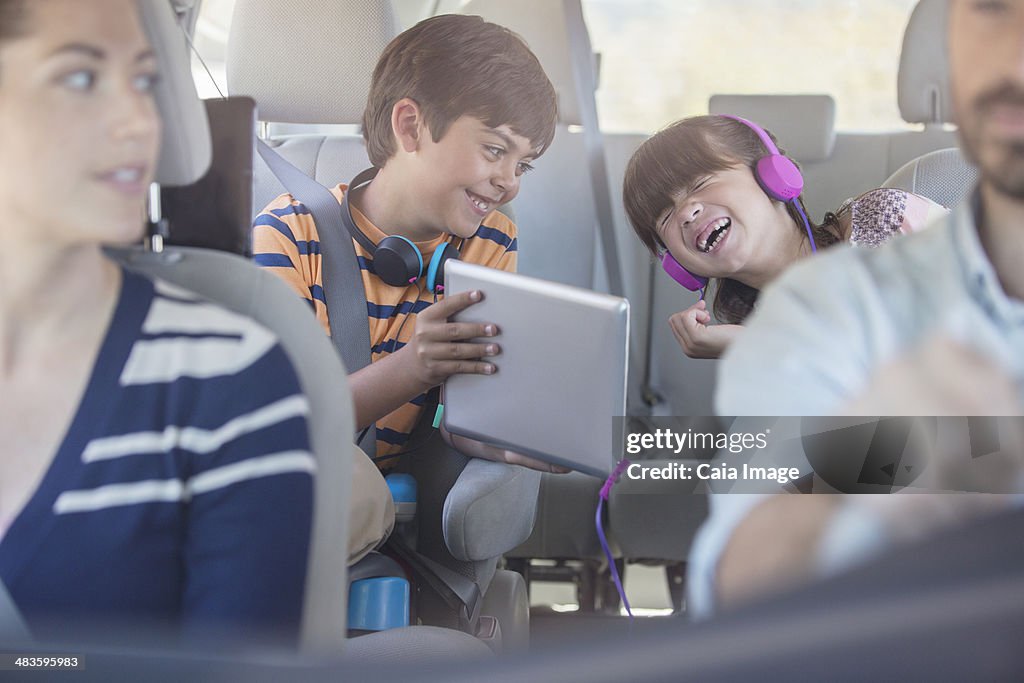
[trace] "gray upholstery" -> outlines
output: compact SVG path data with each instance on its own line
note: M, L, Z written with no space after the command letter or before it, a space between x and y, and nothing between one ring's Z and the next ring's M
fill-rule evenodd
M333 136L317 135L294 135L268 142L276 151L299 169L325 186L333 187L340 182L346 182L358 173L371 165L367 156L363 139L358 135ZM285 192L285 188L260 158L254 168L254 213L257 214L275 198Z
M170 186L188 185L202 176L209 167L212 157L212 148L206 111L197 95L191 73L184 35L178 27L175 14L166 0L139 0L141 22L161 66L161 78L155 86L155 99L164 123L158 165L154 181Z
M536 169L522 178L520 195L513 203L517 217L519 254L519 273L588 288L594 285L595 263L591 256L595 251L597 218L589 179L585 170L585 148L583 135L559 124L552 146L533 164Z
M885 182L884 186L904 189L929 198L947 207L952 207L966 199L979 177L978 170L965 159L959 148L949 148L928 153L904 165Z
M110 252L127 267L181 286L239 313L245 314L275 331L297 371L304 392L311 399L310 434L317 465L314 519L304 607L302 647L305 651L324 654L337 653L344 641L346 613L345 577L347 562L348 501L354 455L363 457L353 443L353 409L345 371L332 346L302 302L280 279L237 256L208 249L174 248L159 254L132 249ZM363 519L351 520L354 524L382 524L379 517L387 514L388 490L378 473L381 505L376 509L360 509ZM359 478L362 486L378 486L378 482L366 476Z
M398 468L412 474L418 486L416 544L419 552L475 582L479 587L481 594L486 594L502 552L477 560L468 558L467 547L478 548L487 543L486 539L467 538L465 530L506 537L494 526L482 528L467 518L478 495L487 495L492 491L486 482L494 473L487 468L468 468L471 459L445 444L439 433L435 431L400 462ZM520 526L523 517L533 518L536 503L532 499L518 501L506 507L500 525ZM439 602L425 609L438 625L455 625L457 621ZM461 557L456 557L448 546L449 536L459 544ZM507 475L514 474L515 467L494 463L495 467L508 470ZM484 475L482 484L478 486L475 479L479 475ZM415 432L411 440L422 440L421 434ZM449 529L459 530L453 534Z
M920 0L914 9L905 31L900 60L898 79L898 101L902 118L910 123L939 124L953 121L947 61L947 28L948 0Z
M479 561L497 557L521 543L529 536L534 525L535 505L526 506L530 514L510 515L508 511L523 506L524 502L537 500L541 476L539 472L519 467L511 467L488 461L473 459L467 463L460 476L460 481L465 479L466 484L453 487L444 504L443 519L444 538L450 551L455 558L464 561Z
M506 554L511 557L561 559L600 559L604 557L595 529L594 516L602 481L594 477L577 473L564 475L544 474L541 479L537 510L538 523L524 543Z
M830 95L741 95L719 94L711 97L709 103L709 112L715 114L729 114L746 118L771 131L778 139L788 155L799 162L816 162L828 159L832 154L835 143L835 101Z
M261 120L298 123L347 123L361 120L375 64L384 47L398 33L391 3L347 0L292 0L286 3L261 0L237 0L234 10L227 54L228 89L232 95L248 95L257 101Z
M411 626L366 635L348 640L345 652L345 661L360 661L396 663L405 663L418 666L493 658L493 652L486 644L468 634L448 629L429 626Z
M550 0L518 0L512 3L505 0L468 0L460 10L463 14L480 15L488 21L509 28L521 36L537 57L556 91L558 99L559 121L565 125L582 125L581 104L577 98L569 44L566 38L568 31L563 3Z
M492 580L491 587L484 599L481 609L481 615L497 617L501 628L501 649L504 654L524 653L528 650L530 637L529 624L529 599L524 579L520 574L506 570L497 570Z
M662 400L652 407L651 413L656 416L714 415L712 396L716 375L717 361L690 358L685 355L672 335L668 321L671 315L698 302L699 294L683 289L658 266L654 266L652 275L653 287L649 303L650 311L650 390Z
M15 644L26 646L30 644L32 640L28 627L23 618L19 609L13 600L3 580L0 578L0 641L9 647Z
M654 263L651 256L641 242L636 238L627 218L623 204L622 189L626 166L630 157L646 138L646 134L603 134L609 182L613 207L613 222L622 266L625 297L631 302L630 321L630 363L628 377L627 414L643 414L647 409L644 403L645 360L647 356L650 308L646 304L650 299ZM595 290L605 291L605 285L602 280L603 269L598 268L595 277ZM601 242L597 242L594 263L602 263Z
M956 145L956 132L937 126L930 126L921 131L903 130L886 133L838 133L832 157L824 162L800 164L807 188L804 196L810 216L819 221L826 211L835 210L848 198L880 186L885 179L907 162L927 152Z
M687 560L691 543L708 513L708 500L706 495L679 491L652 494L650 482L634 482L625 478L612 491L609 503L609 528L614 530L616 541L623 556L632 559L646 559L682 562ZM652 461L651 466L657 466L660 462Z

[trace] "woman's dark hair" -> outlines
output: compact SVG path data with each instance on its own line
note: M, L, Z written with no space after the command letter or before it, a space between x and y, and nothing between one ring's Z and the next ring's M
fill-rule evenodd
M0 48L6 42L14 38L20 37L25 32L26 16L26 0L0 0Z
M0 0L0 44L12 38L20 36L24 31L26 0Z
M657 217L672 205L673 197L680 191L693 186L701 178L743 164L753 169L759 159L767 154L764 144L753 130L740 122L722 116L709 115L688 118L673 123L644 142L630 159L625 174L623 192L624 205L632 227L643 244L655 255L665 248L656 231ZM760 291L731 278L715 279L715 294L713 308L716 318L726 323L741 323L752 311ZM811 222L811 230L817 247L831 246L841 240L839 221L835 214L829 213L820 225ZM805 233L802 219L794 204L787 204L787 211L801 233ZM806 215L806 209L801 196L797 201Z

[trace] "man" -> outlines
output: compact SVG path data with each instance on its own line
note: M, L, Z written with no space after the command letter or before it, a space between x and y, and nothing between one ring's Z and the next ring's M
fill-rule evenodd
M797 266L767 292L746 333L723 359L715 408L722 415L827 415L841 413L916 415L1020 415L1024 386L1024 175L1024 0L949 0L949 72L963 153L980 168L981 179L971 200L954 209L949 218L930 229L876 250L840 250ZM691 601L697 614L797 582L896 539L918 535L952 519L960 519L992 504L991 497L961 496L824 496L725 496L716 497L710 518L695 545L692 561Z

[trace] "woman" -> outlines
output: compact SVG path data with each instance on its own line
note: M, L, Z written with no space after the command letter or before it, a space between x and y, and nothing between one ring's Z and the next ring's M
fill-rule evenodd
M895 189L876 189L848 202L818 225L808 221L801 196L802 182L795 165L780 153L771 134L752 123L734 116L696 116L672 124L643 143L628 163L624 183L624 205L636 234L653 254L668 252L678 270L686 269L695 283L717 280L714 308L717 319L729 324L713 325L704 300L669 318L672 329L684 352L695 358L718 358L741 328L740 324L752 312L760 290L792 263L820 248L844 242L875 247L893 236L920 229L945 211L941 206L922 197ZM757 172L759 160L777 153L784 167L780 179L785 199L778 199ZM795 172L796 183L787 184Z
M307 404L290 365L271 334L246 319L203 302L189 293L124 271L102 254L103 245L135 242L142 237L145 195L157 161L160 123L151 92L158 77L156 59L142 31L135 0L0 0L0 204L5 208L0 227L0 557L0 575L36 639L103 637L94 626L169 629L194 643L267 636L295 645L300 624L312 510L312 461L306 427Z

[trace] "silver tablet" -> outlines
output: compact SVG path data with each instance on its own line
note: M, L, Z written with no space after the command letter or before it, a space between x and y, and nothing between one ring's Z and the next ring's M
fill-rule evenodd
M493 375L454 375L445 384L443 421L450 432L493 444L595 476L606 477L622 454L622 445L614 443L613 417L625 415L629 326L629 301L579 288L457 261L447 261L445 268L445 291L448 295L479 288L485 298L454 318L461 322L490 322L498 325L501 354L492 360L499 370Z

